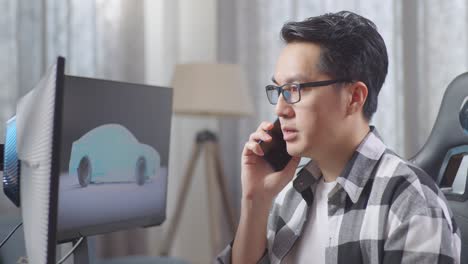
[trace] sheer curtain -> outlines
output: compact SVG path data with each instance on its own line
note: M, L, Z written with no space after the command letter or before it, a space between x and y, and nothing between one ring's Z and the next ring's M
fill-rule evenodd
M54 63L58 54L66 57L66 73L74 75L133 82L144 83L145 73L143 2L116 0L111 1L99 0L38 0L0 0L1 14L0 21L0 137L4 139L4 122L14 114L18 97L28 92L38 81L49 65ZM142 230L131 230L112 234L98 238L99 255L106 256L137 254L146 253L146 236ZM8 214L19 215L19 210L14 207L0 191L0 210L3 216Z
M145 47L147 55L146 60L146 79L148 83L157 85L170 86L174 67L177 63L204 62L212 63L217 61L218 39L217 0L200 0L196 1L188 0L145 0L145 22L146 32ZM206 178L205 162L203 156L197 162L190 187L188 191L184 208L175 208L177 196L187 168L197 132L206 129L217 132L220 130L216 119L191 116L175 115L172 121L168 189L167 218L165 223L161 226L150 229L150 240L148 244L154 255L158 254L158 250L164 242L164 233L172 219L175 210L183 210L171 250L171 255L188 260L192 263L210 263L213 256L210 245L210 225ZM229 139L227 144L231 143L233 139Z

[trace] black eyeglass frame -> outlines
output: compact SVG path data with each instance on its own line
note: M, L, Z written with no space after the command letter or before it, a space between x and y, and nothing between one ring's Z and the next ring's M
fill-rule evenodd
M312 82L302 83L287 83L280 86L272 85L272 84L265 86L265 89L268 100L272 105L276 105L279 99L279 94L283 95L283 98L286 98L284 95L284 91L286 91L282 88L289 85L296 85L298 86L298 90L299 96L298 100L294 102L289 102L285 99L285 101L289 104L294 104L300 101L301 99L301 89L306 88L311 88L325 86L337 83L345 83L352 82L351 80L347 79L336 79L332 80L329 80ZM271 100L268 94L271 90L276 90L278 93L278 99L274 104Z

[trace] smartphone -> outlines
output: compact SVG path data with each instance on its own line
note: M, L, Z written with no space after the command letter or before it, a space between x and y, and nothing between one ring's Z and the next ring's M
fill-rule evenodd
M284 168L292 158L287 152L286 143L283 138L283 135L279 119L275 120L273 128L267 132L273 139L269 142L259 141L260 146L263 150L264 154L263 158L267 161L274 171L280 171L284 169Z

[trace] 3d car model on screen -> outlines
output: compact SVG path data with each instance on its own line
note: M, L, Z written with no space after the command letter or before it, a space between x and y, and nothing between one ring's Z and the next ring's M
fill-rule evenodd
M150 146L140 143L128 129L118 124L106 124L93 129L74 142L72 146L69 167L69 175L77 175L80 186L85 187L89 184L98 183L135 182L139 185L143 185L146 181L157 173L160 167L160 157L158 152Z

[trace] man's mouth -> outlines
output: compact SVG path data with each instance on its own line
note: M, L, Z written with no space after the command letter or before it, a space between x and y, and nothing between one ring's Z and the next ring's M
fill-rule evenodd
M295 129L286 127L282 129L283 135L283 139L286 141L290 141L294 140L297 136L298 131Z

